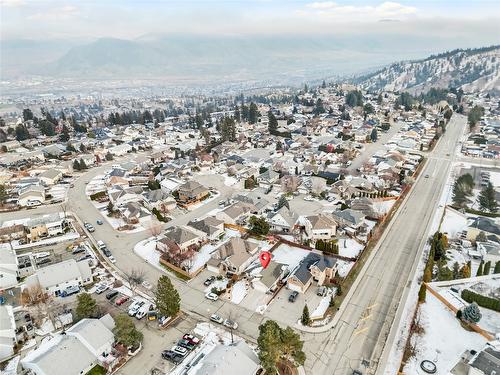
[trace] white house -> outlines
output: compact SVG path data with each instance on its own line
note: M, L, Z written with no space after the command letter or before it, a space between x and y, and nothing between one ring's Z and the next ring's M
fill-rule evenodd
M284 206L277 211L270 219L269 222L271 230L275 231L290 232L292 231L294 226L298 219L297 215Z
M110 148L108 150L112 155L117 156L122 156L126 154L132 150L132 146L126 143L122 143L124 144L117 145Z
M18 270L18 261L16 255L14 251L10 246L10 244L5 243L0 245L0 289L8 288L13 286L17 284Z
M61 262L38 269L34 275L29 276L26 280L27 288L40 286L42 290L51 295L59 296L66 289L73 286L83 286L91 283L93 279L91 269L87 261L76 262L73 258L65 261Z
M25 207L31 205L35 202L40 204L45 202L45 187L38 185L29 185L19 191L18 200L18 205Z
M64 174L60 171L55 169L50 169L46 171L45 171L38 176L41 181L42 181L44 185L48 186L53 185L60 181L63 175Z
M13 307L10 305L0 305L0 362L14 354L14 346L16 343L16 334L15 332L16 328L14 316L13 311Z
M47 341L42 342L38 348L30 352L21 360L21 364L24 369L30 370L37 375L76 375L85 374L97 364L111 363L116 359L110 354L112 351L112 346L115 340L112 330L115 325L113 318L108 314L99 319L83 319L67 330Z

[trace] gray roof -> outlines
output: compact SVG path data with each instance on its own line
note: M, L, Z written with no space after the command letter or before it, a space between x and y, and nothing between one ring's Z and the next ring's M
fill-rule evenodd
M471 367L481 370L485 374L491 375L489 374L499 373L500 365L500 351L495 350L491 347L487 347L487 348L480 352L474 360L470 363Z
M50 169L46 171L45 171L39 175L39 177L43 177L52 179L56 178L61 175L62 175L62 172L59 171L54 169Z
M335 217L333 218L338 218L343 220L354 225L357 225L361 223L365 216L363 213L350 209L346 209L342 211L335 211L331 214Z
M500 235L500 228L495 222L495 221L489 218L483 217L478 217L473 220L473 221L470 227L479 229L479 230L495 234L496 235Z
M179 227L171 227L166 230L164 234L166 238L178 244L182 244L186 242L194 239L199 237L196 234L189 230L185 228Z
M294 276L301 281L304 285L307 284L312 277L310 270L311 267L316 266L322 271L328 268L333 268L336 262L336 259L328 257L326 257L321 254L310 252L301 262L299 266L294 273Z
M203 375L225 375L229 374L234 375L254 375L260 366L258 357L244 341L240 341L232 345L218 345L201 360L201 367L197 369L196 374Z
M97 354L101 354L96 352L104 345L109 342L114 340L114 336L110 329L99 319L83 319L77 323L67 330L68 333L72 333L80 335L93 350Z
M187 225L205 233L208 235L211 235L219 230L220 225L223 224L223 220L219 220L214 217L207 217L207 218L197 221L190 221Z
M38 270L36 274L39 282L42 288L51 287L65 282L69 280L76 279L82 276L79 265L73 258L68 260L44 267ZM79 262L82 264L86 264L88 268L87 262Z

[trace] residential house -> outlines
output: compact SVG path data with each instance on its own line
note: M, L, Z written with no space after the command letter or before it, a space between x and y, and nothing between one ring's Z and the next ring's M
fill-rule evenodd
M34 374L39 375L76 375L87 374L95 365L108 366L116 361L112 354L115 338L112 331L115 326L113 318L108 314L98 319L83 319L65 331L54 336L50 339L45 341L34 350L30 352L21 360L21 364L24 369L29 370Z
M289 289L303 293L315 282L319 286L329 282L335 275L337 270L337 263L336 259L311 251L301 262L298 266L287 279L287 285Z
M18 204L23 207L31 205L35 203L37 204L41 204L45 202L45 187L38 185L29 185L19 190L18 196Z
M254 205L247 203L241 202L237 202L232 205L220 211L216 214L216 218L222 221L227 224L234 224L243 223L246 217L253 212L257 211L257 209Z
M65 229L70 225L69 220L65 218L63 214L59 213L53 213L55 214L50 214L37 218L29 220L25 225L25 230L27 234L27 238L32 242L34 242L46 237L50 237L59 235L64 234Z
M268 169L268 170L262 173L257 177L257 181L261 187L268 188L272 185L278 182L279 178L279 174L271 169Z
M304 231L307 238L314 241L321 240L330 240L334 238L336 234L336 223L334 219L330 216L326 214L318 214L304 217L303 221L304 227Z
M92 283L93 279L90 267L87 261L82 261L78 262L72 258L68 260L57 263L38 269L35 274L29 276L26 280L26 286L29 288L36 288L40 287L42 291L46 292L50 295L59 296L65 290L70 287L78 286L82 287L85 285Z
M17 257L15 251L11 248L10 244L5 244L0 244L0 289L10 288L18 283L18 272L19 266Z
M297 222L298 216L293 212L285 206L282 206L276 213L272 214L269 220L270 230L278 232L283 232L288 233L292 231L294 227Z
M339 227L348 234L353 236L361 231L363 226L365 222L365 215L361 212L350 209L344 209L346 210L332 212L333 219L336 221Z
M63 174L61 171L54 169L50 169L48 170L43 172L38 176L43 183L44 185L49 186L53 185L60 181L62 178Z
M127 224L143 224L150 221L152 218L151 214L146 208L142 206L137 202L130 202L125 204L120 208L121 214L123 218Z
M210 240L215 240L224 234L224 223L223 221L211 216L210 216L203 219L194 221L190 221L187 225L192 228L203 233L203 237L205 237Z
M0 362L8 358L14 354L14 347L16 344L16 325L13 311L13 307L10 305L0 305Z
M500 240L500 227L494 219L489 218L480 216L474 219L467 229L467 234L466 238L471 241L475 241L476 237L480 232L484 232L487 237L492 236L499 240Z
M170 194L161 189L158 189L149 191L143 193L143 204L150 210L156 209L161 212L168 212L176 208L176 202L174 197Z
M189 204L198 202L208 197L209 195L209 190L205 187L199 183L195 181L189 181L184 184L180 186L177 191L178 193L178 199L181 204Z
M207 354L199 357L200 360L192 373L194 375L221 375L225 374L238 375L256 375L260 368L260 362L256 354L245 342L240 340L233 344L229 345L219 344Z
M157 243L156 247L160 252L167 253L172 250L178 250L179 248L181 252L200 243L202 239L198 234L186 227L181 227L175 226L167 229L164 233L162 237Z
M221 273L225 274L227 273L239 275L246 269L257 256L258 244L243 239L239 237L232 237L231 239L223 244L211 256L221 261L219 267Z

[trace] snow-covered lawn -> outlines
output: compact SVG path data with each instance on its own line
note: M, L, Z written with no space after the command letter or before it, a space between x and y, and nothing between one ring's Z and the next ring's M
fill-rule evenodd
M410 358L405 367L403 372L406 374L420 374L420 362L425 359L435 362L437 369L436 374L447 375L451 369L460 358L461 354L466 350L473 349L480 350L486 341L486 339L477 333L468 331L463 328L452 312L445 307L441 302L430 293L427 293L426 302L421 305L420 310L420 324L424 329L423 335L414 335L411 342L416 343L417 352L415 357Z
M205 266L205 265L209 260L213 252L216 251L216 247L214 245L210 244L206 244L201 247L199 251L195 253L192 263L189 270L190 273L193 273L197 271L201 268Z
M460 232L464 230L467 226L468 221L466 216L459 212L453 209L447 207L445 213L440 229L442 233L447 233L448 238L456 238Z
M159 263L160 253L156 249L156 240L152 237L145 240L138 242L134 247L134 252L142 258L147 262L155 266L160 269L162 268Z
M375 212L382 216L388 213L395 203L397 201L393 199L390 200L378 201L374 201L372 206Z
M340 277L346 277L353 266L354 266L355 262L351 262L342 260L337 260L338 268L337 267L337 272Z
M338 240L339 250L339 255L349 257L356 258L363 249L364 247L365 246L350 238L343 238Z
M295 268L309 253L310 251L302 249L297 247L293 247L286 244L281 244L272 252L272 261L277 263L284 264L288 265L290 270Z
M331 294L329 293L321 299L318 305L315 309L310 315L311 319L319 319L323 318L329 306L329 305L331 298Z
M461 268L468 260L468 256L467 255L467 259L461 251L456 249L449 249L446 251L447 265L449 269L453 269L453 266L455 262L457 262Z
M247 291L246 284L244 280L240 280L235 283L232 287L231 296L231 302L235 304L239 304L244 298L247 293Z
M500 187L500 172L496 172L490 171L490 181L494 187Z
M238 183L238 181L235 177L229 176L226 175L228 174L224 174L224 185L229 186L233 186Z

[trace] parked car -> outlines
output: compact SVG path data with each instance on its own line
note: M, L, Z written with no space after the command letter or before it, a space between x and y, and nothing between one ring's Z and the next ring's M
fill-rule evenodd
M114 299L119 293L118 291L114 290L109 292L106 294L106 299L110 300L110 301Z
M72 254L77 254L85 251L86 249L82 246L75 246L72 251Z
M132 317L136 315L145 303L144 301L136 301L131 305L129 306L128 315Z
M123 296L119 298L118 298L115 303L117 306L121 306L122 305L129 300L129 297L127 296Z
M219 297L217 294L210 292L206 294L205 293L205 297L208 299L212 301L217 301Z
M116 258L115 260L114 256L110 255L109 254L108 259L112 264L116 263Z
M42 259L37 259L36 262L37 265L41 265L49 263L50 263L53 261L49 258L44 258Z
M170 321L170 317L165 316L161 316L158 320L158 324L161 326L162 326L169 322Z
M211 285L215 280L215 276L211 276L209 277L204 281L204 285L207 286Z
M232 320L226 319L223 323L223 325L231 329L237 330L236 329L238 328L238 324Z
M105 256L107 257L111 257L112 255L111 251L106 248L102 250Z
M89 232L94 232L95 230L94 226L91 224L87 222L86 223L85 221L84 226Z
M186 340L187 340L191 343L195 345L198 345L200 343L200 339L197 337L191 334L186 333L186 334L183 335L183 339Z
M162 352L162 358L171 362L175 364L177 364L181 363L184 357L184 356L181 355L171 350L166 350Z
M182 339L178 341L177 345L185 348L189 350L193 350L195 347L195 345L191 343L187 340Z
M103 225L103 221L98 219L96 222L98 225Z
M107 290L108 288L109 290L109 286L106 284L99 284L96 289L96 291L95 289L96 294L100 294Z
M176 345L171 349L172 351L181 355L185 357L188 352L188 349Z
M210 318L210 320L219 324L222 324L224 320L223 319L223 318L216 314L212 314Z
M320 286L317 291L317 295L322 297L326 295L328 290L327 289L325 286Z
M299 293L297 291L293 291L290 295L288 299L289 302L295 302L297 298Z

